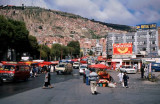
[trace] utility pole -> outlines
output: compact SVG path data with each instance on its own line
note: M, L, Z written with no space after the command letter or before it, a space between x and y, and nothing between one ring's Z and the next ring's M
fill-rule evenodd
M150 43L149 41L150 45L150 57L152 57L151 50L152 52L151 47L151 38L150 40L152 32L149 30L149 37Z

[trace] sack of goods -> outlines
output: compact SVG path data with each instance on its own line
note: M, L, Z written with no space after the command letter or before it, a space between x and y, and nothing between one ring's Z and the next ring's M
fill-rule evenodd
M117 87L115 86L117 85L113 83L109 83L108 86L108 87L113 88Z

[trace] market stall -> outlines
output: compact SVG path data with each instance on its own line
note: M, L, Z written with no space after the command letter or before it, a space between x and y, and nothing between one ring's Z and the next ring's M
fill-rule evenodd
M109 67L103 64L97 64L93 65L89 65L89 68L93 70L94 68L97 73L99 77L98 85L101 87L107 87L109 83L111 83L113 81L111 76L110 75L107 71L107 70Z

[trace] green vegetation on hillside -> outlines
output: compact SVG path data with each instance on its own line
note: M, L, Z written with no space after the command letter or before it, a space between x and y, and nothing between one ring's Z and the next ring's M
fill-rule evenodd
M124 25L116 24L106 23L98 21L96 21L93 19L90 21L95 22L96 22L100 24L105 25L108 27L110 27L117 30L128 31L128 32L135 31L131 26Z

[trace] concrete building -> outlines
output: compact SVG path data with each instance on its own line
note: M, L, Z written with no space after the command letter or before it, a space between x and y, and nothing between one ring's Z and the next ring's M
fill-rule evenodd
M133 50L132 55L144 55L144 57L157 57L158 55L159 46L158 41L158 30L156 29L150 29L148 30L138 30L137 32L133 32L124 34L120 34L110 33L107 35L107 39L106 52L108 57L113 58L113 44L122 43L132 43ZM127 56L130 57L132 56Z

